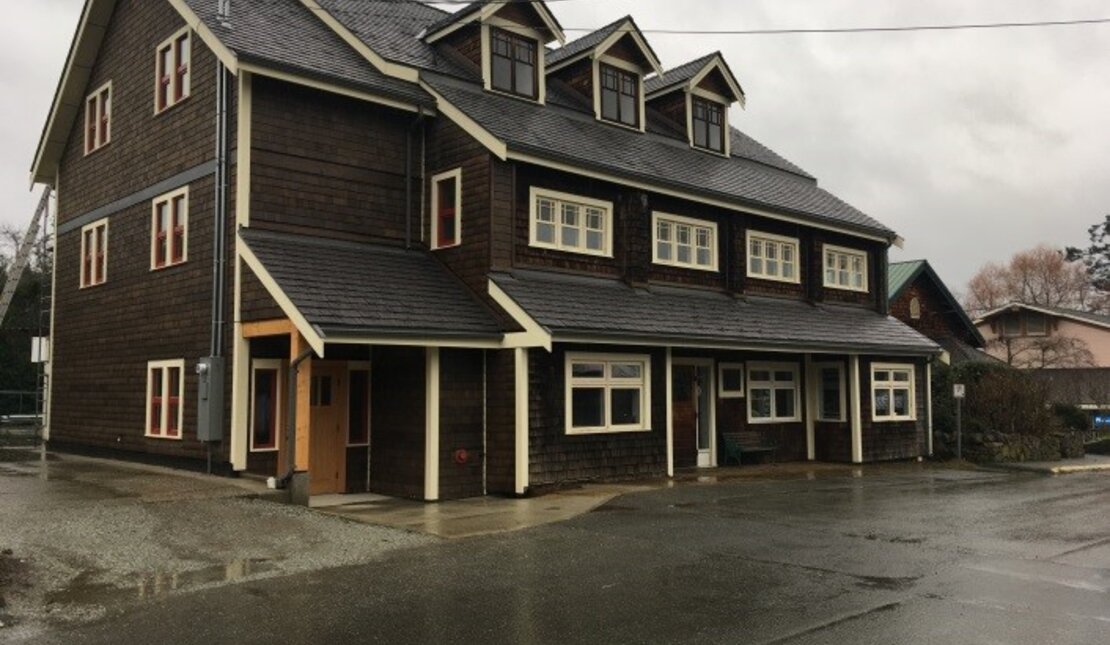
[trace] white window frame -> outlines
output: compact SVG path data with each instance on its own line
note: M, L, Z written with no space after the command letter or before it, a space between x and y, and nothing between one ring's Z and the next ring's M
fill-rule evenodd
M163 270L186 263L188 259L189 233L190 189L188 185L155 198L152 202L150 244L150 267L151 271ZM174 200L183 197L182 206L182 224L184 229L182 239L182 256L180 260L174 262L172 242L173 229L172 210L170 211L169 228L167 232L166 262L159 267L156 262L157 250L158 218L159 205L166 204L172 209Z
M1034 337L1048 335L1048 327L1049 323L1048 318L1044 313L1026 311L1021 314L1021 324L1024 330L1024 335ZM1030 320L1036 320L1039 319L1042 324L1040 330L1034 330L1030 325Z
M731 131L729 123L730 100L716 93L694 86L686 93L688 138L691 148L704 152L728 158L731 156ZM718 151L711 148L696 145L695 141L694 118L694 99L698 99L718 104L722 110L722 125L723 151Z
M748 230L745 237L746 244L745 249L745 270L748 277L765 280L794 284L800 284L802 264L800 254L800 241L796 238ZM776 260L779 264L779 274L769 274L766 270L766 253L762 254L764 270L759 273L753 272L751 264L752 256L751 252L753 239L757 239L764 244L765 250L767 242L778 245L778 256ZM785 278L782 274L782 261L781 248L788 245L792 247L794 256L794 276Z
M581 352L567 352L565 356L565 434L573 435L608 434L630 432L651 432L651 356L644 354L608 354ZM573 391L575 387L603 388L603 415L606 425L594 427L573 427ZM612 389L627 389L634 386L638 387L641 391L640 401L641 405L639 424L617 425L612 424L611 393ZM642 365L641 379L619 379L610 377L612 364L631 364L638 363ZM573 366L580 363L601 364L604 368L604 376L599 378L573 378L572 373Z
M181 441L184 435L185 383L185 359L173 359L172 360L150 361L147 364L144 395L146 402L144 436L148 438L176 441ZM178 386L177 436L170 436L166 434L169 418L169 407L167 403L169 396L169 387L168 370L175 368L181 370ZM162 371L162 405L160 423L162 434L151 434L151 417L152 411L151 390L152 386L151 373L157 369Z
M347 434L344 440L347 447L369 447L370 443L372 412L372 394L373 374L370 361L352 361L348 363L347 378L348 387L347 406L346 412L347 418ZM353 381L350 374L357 371L365 371L367 374L367 423L366 434L367 440L364 442L350 443L351 426L350 405L350 385Z
M920 300L916 295L910 299L909 306L909 312L911 320L920 320L922 316L922 308Z
M103 148L111 143L112 123L113 85L110 80L86 97L85 106L84 154L87 156ZM90 124L90 119L95 119L96 125L96 140L91 142L89 138ZM95 106L89 105L95 101Z
M748 362L747 367L747 419L749 424L763 424L801 422L801 371L798 363L782 362ZM753 398L752 391L758 389L772 389L770 417L754 417L752 413ZM792 389L794 397L794 415L789 417L777 417L775 410L775 391ZM775 371L790 371L793 375L793 388L778 387L774 378ZM767 371L771 373L772 381L756 381L751 374L758 371Z
M529 245L533 247L592 256L613 258L613 203L533 186L530 190L529 233ZM580 213L579 238L582 244L576 247L564 246L562 242L562 204L573 204L583 208ZM604 226L604 242L602 251L586 248L586 217L585 208L594 208L602 211ZM553 243L542 242L537 239L537 229L539 209L538 203L541 198L555 203L554 216L555 235Z
M638 65L610 55L600 54L592 57L593 79L593 93L595 117L600 122L634 131L645 132L646 128L645 120L646 116L644 89L644 72ZM602 81L601 68L602 64L636 76L637 80L638 104L638 124L635 126L619 121L610 120L603 117L602 104Z
M187 26L177 31L155 47L154 112L156 116L165 112L188 99L191 94L193 68L192 63L194 48L191 29ZM164 71L162 67L162 53L168 46L170 50L170 58L173 70L170 76L170 83L165 105L159 105L159 95ZM184 35L188 44L188 59L185 63L188 67L185 77L184 87L179 87L179 76L177 72L182 63L177 57L176 43ZM178 98L178 90L181 90Z
M485 90L499 95L533 103L544 104L546 99L546 64L545 59L547 48L544 44L544 35L539 31L496 16L491 16L482 22L481 31L481 45L483 85ZM535 40L537 44L537 97L533 98L500 90L492 86L492 39L491 28L495 28L512 33L519 36Z
M109 238L109 218L102 218L81 228L79 284L79 290L103 285L107 282ZM93 263L90 267L93 271L93 277L88 276L86 272L86 256L89 251L87 247L87 231L94 231L93 237L94 243L97 238L95 230L102 227L104 228L103 241L103 249L93 249ZM101 281L94 281L95 273L95 266L97 251L102 251L103 261L101 268Z
M740 398L744 398L746 395L747 376L744 363L734 362L722 362L718 364L718 399ZM740 390L726 390L724 374L726 370L738 370L741 378Z
M847 394L846 390L847 384L845 364L836 362L825 362L813 364L814 386L816 390L816 408L814 417L817 422L845 422L846 416ZM824 412L824 393L822 371L831 369L837 370L839 378L839 417L825 417Z
M430 246L432 250L452 248L462 245L462 167L436 174L431 179L431 207ZM455 241L450 244L439 244L439 192L438 187L440 182L453 180L455 184Z
M716 222L655 211L652 212L652 249L653 263L681 268L715 272L719 271L718 258L719 254L718 237L718 227ZM677 232L679 226L689 227L691 232L690 244L691 252L689 263L681 262L678 258ZM697 263L697 252L700 247L697 243L698 228L707 230L710 237L709 243L710 265L702 265ZM672 238L669 242L671 249L671 259L664 259L659 256L659 226L665 223L671 226Z
M248 430L249 438L249 450L253 453L259 453L276 452L280 450L284 417L284 389L285 375L284 370L286 362L280 359L252 359L251 364L250 397ZM277 376L275 403L275 434L273 447L256 447L255 442L254 424L257 413L256 403L257 382L256 373L261 370L276 370Z
M916 421L916 368L914 364L896 363L872 363L870 375L872 418L874 422ZM894 410L894 390L908 388L908 415L895 415ZM876 398L877 392L884 389L890 391L890 414L881 416L877 413ZM881 371L908 371L909 381L896 381L892 379L885 381L877 381L875 374Z
M869 254L865 251L839 246L823 244L822 265L823 286L827 288L864 293L869 292ZM861 259L861 279L862 287L858 287L852 284L855 273L851 268L847 270L850 284L846 285L840 284L838 279L834 281L830 281L828 276L830 255L838 266L840 257L845 257L850 266L853 259ZM841 269L837 268L833 270L839 275Z

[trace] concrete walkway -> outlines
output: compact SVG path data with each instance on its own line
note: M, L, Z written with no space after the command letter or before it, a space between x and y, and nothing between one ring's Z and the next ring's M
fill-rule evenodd
M1079 459L1071 459L1047 462L1031 462L994 464L993 467L1009 470L1056 475L1077 473L1110 471L1110 456L1089 454Z

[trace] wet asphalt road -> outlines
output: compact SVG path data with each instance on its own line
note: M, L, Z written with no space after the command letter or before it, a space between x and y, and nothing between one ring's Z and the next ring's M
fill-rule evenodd
M73 643L603 643L1105 643L1110 642L1110 475L1077 475L1055 478L909 467L867 468L862 477L748 481L686 486L623 497L577 520L518 533L442 543L397 551L373 563L250 582L179 595L113 611L104 621L49 634L38 642Z

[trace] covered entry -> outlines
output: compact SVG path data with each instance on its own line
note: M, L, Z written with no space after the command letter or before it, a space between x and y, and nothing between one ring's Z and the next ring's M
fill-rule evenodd
M713 359L681 359L675 358L672 367L672 408L674 466L678 468L701 467L713 467L717 465L716 449L715 399Z

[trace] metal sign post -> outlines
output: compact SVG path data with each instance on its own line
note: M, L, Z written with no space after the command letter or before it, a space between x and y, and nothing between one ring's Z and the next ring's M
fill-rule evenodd
M966 388L964 384L954 384L953 389L953 394L956 404L956 437L957 441L956 452L957 459L962 459L962 402L966 396Z

